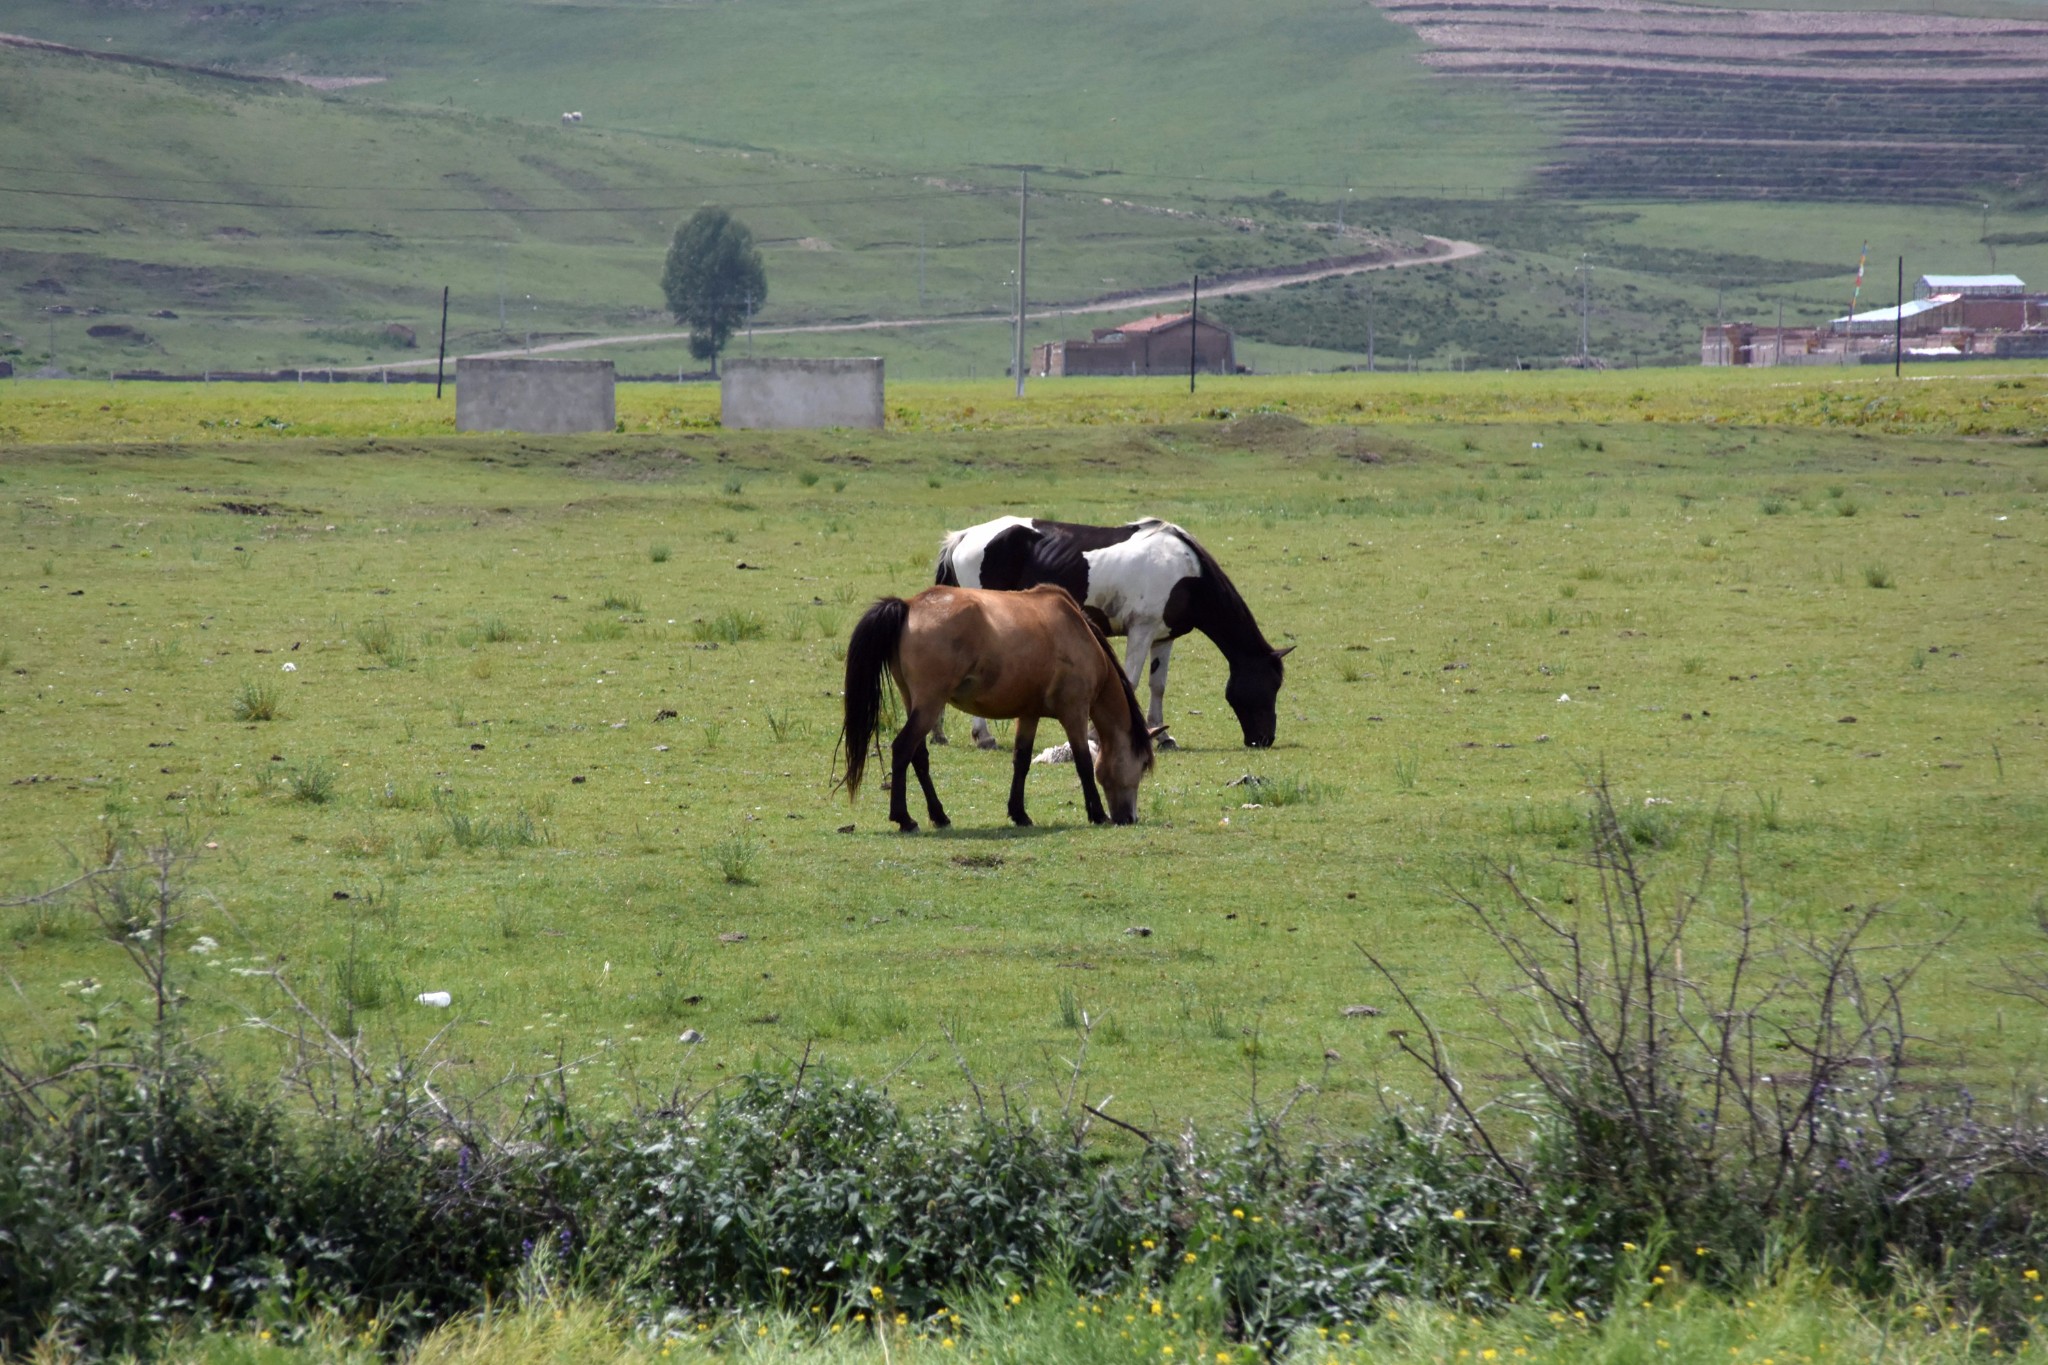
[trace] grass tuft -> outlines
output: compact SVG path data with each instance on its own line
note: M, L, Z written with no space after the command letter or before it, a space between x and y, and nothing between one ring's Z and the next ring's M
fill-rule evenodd
M276 688L266 680L245 681L231 700L229 709L232 719L243 722L268 722L282 718L279 695Z
M709 847L705 853L707 864L726 884L738 886L757 886L760 857L760 843L748 829L742 827Z
M339 782L339 770L330 760L316 759L287 771L283 780L285 791L291 800L304 804L325 805L335 798Z
M688 629L692 641L732 644L764 638L768 628L760 611L726 608L710 618L693 621Z

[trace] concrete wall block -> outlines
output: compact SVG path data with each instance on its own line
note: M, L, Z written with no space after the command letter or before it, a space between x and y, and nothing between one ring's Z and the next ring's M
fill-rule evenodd
M724 362L721 386L721 421L727 429L783 429L836 427L881 428L885 423L883 359L871 357L815 359L732 359Z
M544 434L613 431L616 424L613 362L609 361L574 361L516 358L460 358L456 365L457 431L514 431Z

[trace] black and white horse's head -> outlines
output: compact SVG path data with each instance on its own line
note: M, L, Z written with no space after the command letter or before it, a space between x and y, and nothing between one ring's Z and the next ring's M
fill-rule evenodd
M1252 748L1270 747L1274 743L1277 726L1276 702L1284 677L1284 658L1295 646L1289 646L1267 652L1243 656L1232 665L1225 692L1226 699L1240 721L1245 745Z

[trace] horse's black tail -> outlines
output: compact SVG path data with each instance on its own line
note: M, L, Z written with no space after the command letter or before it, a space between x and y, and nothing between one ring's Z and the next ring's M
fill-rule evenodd
M846 656L842 739L847 753L844 781L849 797L857 795L882 710L882 692L889 662L897 651L908 615L909 603L903 599L891 597L879 599L858 622L851 635Z

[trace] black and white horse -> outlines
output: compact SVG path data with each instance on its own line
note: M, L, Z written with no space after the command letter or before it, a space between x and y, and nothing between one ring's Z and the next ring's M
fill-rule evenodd
M1148 656L1151 664L1149 724L1164 725L1163 700L1174 639L1193 630L1207 634L1225 656L1230 671L1225 696L1239 720L1247 747L1270 747L1276 731L1276 699L1284 674L1283 658L1294 646L1276 649L1265 639L1244 600L1211 555L1183 528L1153 517L1114 527L1088 526L1010 516L951 533L944 539L936 572L936 584L1012 591L1049 583L1065 588L1109 633L1129 636L1124 668L1135 690L1142 681ZM973 731L981 747L994 747L985 722L977 719Z

